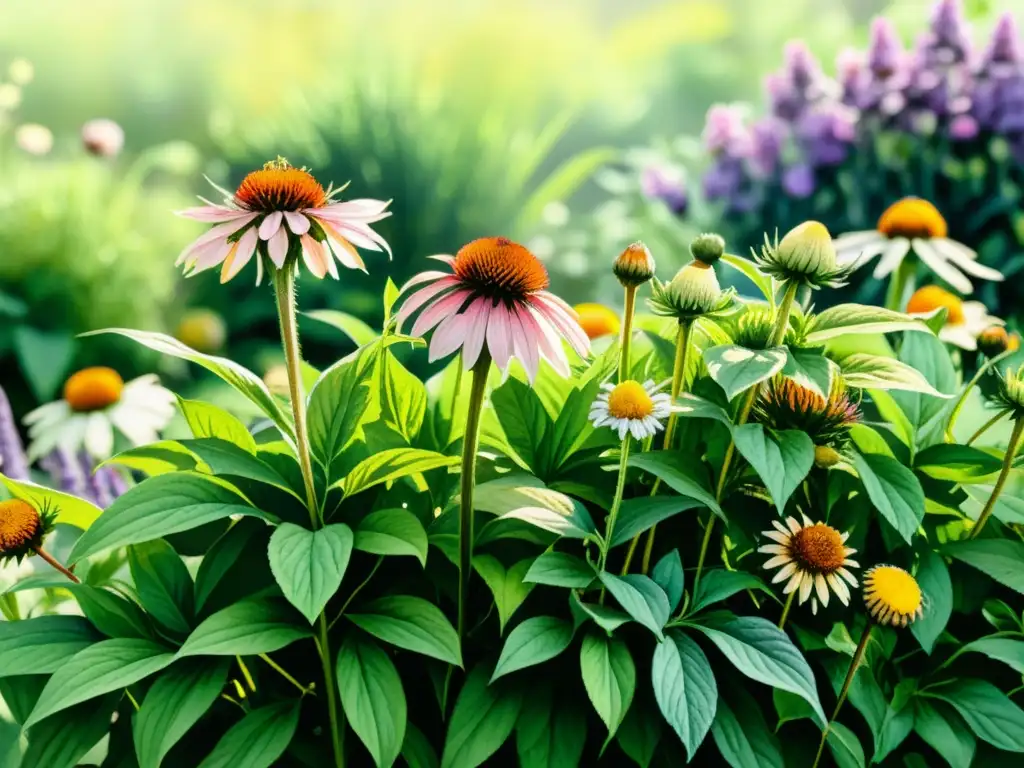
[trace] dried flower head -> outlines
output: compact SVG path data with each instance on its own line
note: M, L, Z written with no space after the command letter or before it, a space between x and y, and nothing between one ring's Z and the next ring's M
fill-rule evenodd
M793 429L805 432L810 436L815 445L840 449L848 442L850 427L861 419L858 405L851 400L841 377L834 375L828 399L787 377L776 376L762 391L755 405L753 415L757 421L778 430Z
M878 565L868 570L864 576L863 598L873 620L882 625L905 627L923 615L923 596L919 585L911 574L899 567L888 565Z
M655 274L655 262L648 248L642 242L638 241L628 246L616 259L613 265L613 272L621 284L625 287L637 287L651 280Z

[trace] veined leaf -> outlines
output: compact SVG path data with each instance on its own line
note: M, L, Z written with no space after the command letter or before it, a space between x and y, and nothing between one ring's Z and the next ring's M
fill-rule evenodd
M0 481L13 498L24 500L39 510L47 505L58 513L55 521L86 530L100 517L102 510L90 502L71 495L26 481L17 481L0 474Z
M40 616L18 621L0 621L0 678L12 675L42 674L54 672L76 654L102 639L89 622L79 616Z
M636 672L634 663L627 646L622 640L591 631L583 639L580 658L582 678L592 704L609 731L606 746L614 736L632 701L636 684Z
M289 523L281 523L271 537L268 552L271 569L287 600L302 613L310 624L314 623L330 599L339 589L351 555L354 537L350 528L343 524L333 524L314 531Z
M840 359L840 366L845 383L849 386L861 389L900 390L928 395L940 398L948 398L952 395L942 393L935 389L918 370L893 358L863 353L854 353Z
M810 471L814 462L814 445L808 434L796 430L768 431L761 424L751 423L734 427L733 438L737 448L759 475L770 493L780 515L784 514L787 501Z
M808 324L805 340L809 345L818 345L837 337L848 334L889 333L900 331L918 331L930 333L926 325L919 320L902 313L880 307L852 304L841 304L825 310L813 316Z
M450 623L436 606L421 598L402 595L394 595L380 598L361 607L361 611L346 614L347 618L368 633L389 644L461 667L462 661L458 635Z
M981 571L996 581L1024 595L1024 542L1001 539L975 539L950 543L943 547L942 552Z
M237 768L242 765L248 768L271 768L286 750L293 737L298 724L300 705L299 701L285 701L251 710L223 736L214 749L201 764L199 768Z
M769 303L774 307L774 288L771 277L761 272L753 262L738 255L723 254L721 258L722 262L739 271L751 280Z
M862 454L854 452L852 461L871 502L888 523L909 543L923 520L925 509L925 497L919 481L912 471L890 457L879 454Z
M409 511L399 508L375 510L361 520L355 531L354 548L361 551L381 555L410 555L416 557L425 567L428 550L428 537L419 519Z
M787 358L781 374L791 379L798 385L815 393L824 399L828 398L831 387L833 363L826 357L815 350L801 349L794 349L786 347Z
M349 723L372 756L378 768L393 765L401 751L405 736L407 721L407 702L401 679L388 654L366 637L350 631L339 648L336 667L341 702Z
M244 424L231 414L219 407L202 401L188 400L178 397L178 404L195 439L216 438L230 443L250 454L255 455L256 451L255 440Z
M491 678L491 682L509 673L548 661L560 655L569 645L573 636L573 626L562 619L549 616L538 616L526 620L514 628L506 640Z
M525 582L525 576L531 565L530 560L522 560L506 570L500 561L491 555L481 554L473 556L473 566L483 579L493 594L498 615L500 631L503 635L506 623L525 600L534 585Z
M694 462L686 463L682 453L674 451L651 451L645 453L630 455L628 465L649 472L659 478L673 490L680 494L703 504L725 520L725 513L717 502L702 466L694 467Z
M958 679L938 687L931 688L921 695L941 700L955 708L978 738L1001 750L1019 753L1024 752L1024 711L990 682L974 679Z
M712 379L724 390L727 398L731 400L744 391L768 379L783 369L787 359L787 353L785 348L754 350L735 345L725 345L706 349L702 355Z
M945 629L951 615L953 606L953 588L947 567L942 557L930 549L922 551L916 575L916 579L921 589L927 610L922 617L911 625L911 630L926 653L931 654L939 637Z
M448 456L432 451L415 448L400 447L377 452L355 466L343 481L346 498L352 496L376 485L412 475L418 475L429 470L457 465L461 459L457 456Z
M656 647L651 669L652 683L656 700L663 716L682 741L691 760L705 738L714 720L718 697L718 691L713 671L704 653L694 641L681 632L674 630L669 632L667 638Z
M302 625L299 615L284 601L252 598L235 603L213 614L202 622L191 634L178 651L177 657L255 655L279 650L298 640L311 637L311 631Z
M534 561L523 578L523 582L575 589L587 588L596 578L596 572L591 564L580 558L567 553L557 552L545 552Z

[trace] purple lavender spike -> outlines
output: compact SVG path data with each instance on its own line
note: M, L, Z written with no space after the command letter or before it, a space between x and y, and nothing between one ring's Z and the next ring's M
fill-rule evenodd
M952 139L959 141L966 141L975 138L979 132L979 127L975 118L967 114L960 114L953 118L950 123L949 132Z
M784 173L782 179L783 188L789 196L799 199L808 198L815 190L815 181L813 169L809 165L801 164L788 168Z
M798 92L805 92L818 83L822 76L818 63L804 42L800 40L794 40L786 44L784 55L785 59L784 72L788 80Z
M960 0L939 0L933 12L930 28L930 33L926 39L926 47L936 58L934 64L947 65L967 61L970 53L970 33L969 26L964 20Z
M104 482L106 483L108 491L115 500L122 495L128 490L128 486L120 470L115 467L108 466L102 469Z
M29 465L8 398L0 386L0 472L14 480L29 480Z
M83 451L78 454L79 464L85 478L85 484L90 500L104 510L113 500L99 474L103 469L94 471L94 462L87 452Z
M675 214L682 215L687 211L689 199L683 177L681 173L671 167L654 164L650 164L643 169L640 180L641 190L646 197L662 201Z
M39 462L51 475L52 480L58 489L81 498L89 498L85 475L76 457L71 452L59 447Z
M984 75L997 77L1004 74L1010 74L1018 69L1024 60L1020 47L1020 43L1015 19L1009 12L1000 17L995 27L988 47L983 56L980 70Z
M708 110L703 135L705 147L713 155L725 154L736 157L744 157L749 155L751 147L750 133L744 123L744 116L741 108L737 105L715 104Z
M904 57L903 45L894 26L891 21L883 17L877 17L872 21L870 42L867 54L867 68L874 78L881 80L885 80L900 70L902 61Z
M774 175L778 167L787 132L786 123L774 117L768 116L755 123L752 128L753 149L751 159L751 167L762 176L770 176Z
M863 55L858 51L847 48L840 52L836 61L836 66L841 93L840 98L843 104L852 107L858 107L863 96L863 92L868 74Z

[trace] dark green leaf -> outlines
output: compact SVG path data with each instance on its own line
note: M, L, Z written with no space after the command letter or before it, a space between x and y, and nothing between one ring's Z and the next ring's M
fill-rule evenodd
M832 724L828 733L827 742L829 749L838 768L864 768L866 764L863 748L856 736L849 728L837 722Z
M151 634L145 614L135 603L109 590L84 584L69 586L87 619L103 634L112 638L150 638Z
M198 768L271 768L286 750L297 728L300 708L299 702L281 702L250 711L223 736L214 749Z
M539 690L531 689L528 705L522 707L516 726L517 736L517 748L520 765L532 768L575 768L579 765L585 743L587 729L586 718L573 698L552 694L551 686L542 686Z
M591 702L609 731L605 745L613 738L631 703L636 685L636 672L634 663L627 646L622 640L591 631L584 636L581 648L580 661L582 678Z
M261 520L253 518L243 518L232 525L207 551L197 571L195 583L195 600L197 613L227 605L252 594L273 582L266 553L272 529Z
M599 392L600 384L599 380L591 380L572 390L562 406L545 442L550 466L554 470L561 466L588 441L594 430L589 417L589 411Z
M570 595L570 609L573 614L575 624L577 628L587 620L592 620L600 627L610 634L623 624L631 620L628 615L617 609L598 604L583 603L574 591Z
M651 575L654 582L662 588L669 600L670 612L676 610L683 596L685 580L682 562L678 549L674 549L663 556L652 570Z
M526 620L514 628L506 640L495 668L490 682L515 671L546 662L560 655L569 645L573 636L573 626L562 619L548 616L538 616Z
M725 515L715 498L702 467L698 462L687 461L683 454L675 451L652 451L646 453L631 455L628 460L630 466L649 472L660 479L672 489L683 496L700 502L724 519Z
M627 542L657 524L681 512L701 506L702 502L689 498L674 496L657 495L659 496L639 496L622 502L611 539L611 546L614 547Z
M1001 750L1012 752L1024 752L1024 711L992 684L982 680L970 679L953 681L940 687L929 689L926 695L943 701L955 708L978 738Z
M348 632L339 648L336 666L341 702L349 723L372 756L378 768L392 765L398 757L404 741L407 719L407 703L401 679L389 656L376 644L355 632Z
M519 692L502 685L489 686L489 669L479 664L468 676L460 692L449 722L441 764L442 768L474 768L485 763L507 740L516 724L521 706L521 696Z
M249 453L239 446L219 438L206 438L181 441L181 444L201 460L212 473L219 476L239 477L270 485L288 493L300 501L305 501L291 486L287 479L257 453Z
M361 628L377 638L400 648L422 654L461 667L462 661L458 636L451 624L436 606L418 597L399 595L380 598L362 606L359 613L346 614L347 618Z
M159 539L129 547L128 555L132 576L142 604L153 618L174 632L186 633L190 630L194 611L193 584L190 574L175 550L165 541Z
M20 768L73 768L106 735L111 726L111 717L120 696L119 692L82 703L46 718L28 730L28 747L20 763Z
M499 519L514 519L524 521L541 529L568 538L583 539L597 532L585 507L567 495L546 487L536 477L520 474L513 474L476 485L475 510L499 515Z
M778 741L765 722L759 707L753 697L740 686L728 688L728 697L720 690L715 719L712 725L712 735L721 755L732 768L785 768Z
M976 749L976 739L964 723L962 718L942 703L916 698L915 703L914 731L927 743L953 768L970 768Z
M977 539L954 542L946 545L942 552L981 571L996 581L1020 593L1024 593L1024 542L1002 539Z
M634 574L619 577L603 571L599 577L607 589L625 611L636 621L651 630L659 639L663 638L662 629L669 619L671 610L668 598L664 590L648 577Z
M936 642L944 630L951 615L953 606L953 591L949 573L943 558L930 549L925 549L921 554L916 575L916 579L921 589L927 610L924 615L911 625L911 630L926 653L931 654Z
M402 747L401 755L410 768L438 768L439 760L427 737L410 721L407 725L405 738Z
M532 564L522 580L526 583L533 583L575 589L582 589L588 587L596 577L596 573L593 567L583 559L566 553L552 551L543 553Z
M515 378L511 377L491 393L491 401L508 442L528 468L543 477L540 460L543 455L547 432L554 429L554 425L537 395L532 388Z
M425 529L417 517L407 510L399 508L391 508L374 511L361 520L355 531L354 548L360 551L381 555L410 556L416 557L425 567L428 551L428 539Z
M1020 674L1024 676L1024 640L992 636L978 639L961 647L957 653L975 652L985 654L991 659L1005 663Z
M781 371L787 360L786 348L777 349L754 350L736 345L723 345L704 350L703 357L711 377L724 391L729 401L744 391L766 380Z
M651 671L653 690L661 713L680 738L691 760L705 738L714 718L718 697L718 692L714 674L705 655L694 641L679 631L671 631L663 642L659 643L655 650Z
M1002 462L998 457L974 447L963 445L940 443L923 450L914 459L914 467L935 478L960 483L976 483L1000 470Z
M314 532L290 523L282 523L271 536L268 552L271 569L287 600L302 613L310 624L314 623L330 599L339 589L350 558L354 537L350 528L343 524L328 525Z
M254 655L276 651L294 642L311 636L310 630L302 625L300 616L283 600L247 599L224 608L203 621L190 635L178 652L178 657Z
M355 441L363 437L363 426L377 419L380 414L380 406L372 391L372 380L376 367L372 358L376 354L364 348L330 366L320 377L309 395L309 437L313 455L326 471L328 482L332 484L337 480L340 469L339 457Z
M178 397L178 403L192 433L195 438L216 438L232 444L255 457L256 451L256 444L255 440L244 424L231 414L219 407L202 401L188 400Z
M74 655L101 639L91 624L83 618L74 616L40 616L19 621L0 621L0 677L54 672Z
M784 514L787 501L812 468L814 461L814 444L807 434L794 430L775 432L766 431L762 425L752 423L734 427L733 436L736 447L759 475L771 495L780 515Z
M913 730L914 720L914 707L904 705L896 709L897 698L895 694L893 701L887 708L877 740L873 762L881 762L901 745Z
M698 585L697 593L694 599L691 612L696 612L713 604L722 601L743 590L750 589L757 589L771 593L762 580L752 574L742 571L731 571L720 568L706 570Z
M891 526L909 543L919 527L925 513L925 497L919 481L911 471L892 458L879 454L862 454L853 452L852 462L872 503Z
M662 725L663 719L659 717L653 702L647 707L643 707L641 701L634 701L630 707L617 732L616 739L623 752L641 768L649 768L662 737Z

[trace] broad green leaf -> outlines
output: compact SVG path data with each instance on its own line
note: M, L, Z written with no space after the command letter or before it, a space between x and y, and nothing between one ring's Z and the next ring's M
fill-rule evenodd
M399 674L387 653L369 639L360 636L358 632L348 632L338 651L336 666L341 703L350 725L372 756L378 768L393 765L402 749L407 723L407 710L406 697Z
M659 495L657 496L639 496L622 502L611 539L611 546L614 547L630 541L637 535L657 524L679 513L703 505L699 500L684 497Z
M911 448L915 446L916 427L910 421L907 415L894 398L892 393L882 390L873 388L868 391L872 402L878 410L884 422L903 444Z
M587 620L592 620L609 635L615 631L619 626L632 620L627 614L617 609L598 604L583 603L579 598L576 592L571 592L570 597L570 609L573 614L575 624L577 628Z
M244 515L273 519L272 515L252 507L243 497L212 479L202 475L187 472L162 475L149 479L130 489L116 500L76 542L69 557L72 564L104 550L150 541L236 515Z
M917 371L939 392L946 395L955 394L959 388L957 375L944 343L931 334L917 333L905 335L900 348L899 357L901 361ZM949 406L949 399L917 393L896 390L891 393L893 399L900 407L915 430L919 449L940 439L926 440L923 433Z
M356 317L347 313L336 310L321 309L302 313L310 318L334 327L341 331L358 347L363 347L375 341L378 336L377 332L363 321Z
M195 581L195 601L197 613L201 613L217 591L225 586L225 581L235 568L246 566L247 562L257 558L266 562L265 554L270 533L269 528L263 522L253 518L244 518L236 523L209 548L198 568ZM247 568L246 581L251 582L251 573Z
M128 558L133 579L141 602L151 616L174 633L188 633L194 614L193 582L188 570L175 550L165 541L160 539L128 547Z
M712 735L722 757L733 768L786 768L778 741L765 722L759 706L750 694L741 687L730 687L726 697L720 688L715 717L712 727Z
M786 348L754 350L735 345L723 345L704 350L703 357L712 379L721 386L729 400L750 388L770 378L783 369L787 359Z
M567 495L546 487L539 479L523 474L513 474L476 485L475 510L497 515L501 518L522 520L541 529L568 538L583 539L596 533L596 529L585 507Z
M345 497L352 496L381 483L388 483L403 477L420 474L430 470L457 465L461 460L459 456L448 456L432 451L415 448L400 447L388 449L375 453L355 466L343 480Z
M907 706L906 700L899 702L900 689L898 685L892 701L886 709L881 728L876 739L875 753L872 761L880 763L902 745L913 729L914 710L912 706ZM908 682L914 685L914 681L904 681L901 685Z
M159 677L150 688L133 722L134 744L140 768L158 768L167 754L199 720L218 698L227 679L230 663L225 659L187 659L176 662Z
M713 671L704 653L694 641L680 631L671 631L665 640L656 646L652 663L651 674L653 689L660 711L683 743L690 761L708 733L714 719L718 696L718 691Z
M919 480L912 472L897 461L887 456L878 454L862 454L853 452L852 462L873 505L892 527L909 543L920 525L925 513L925 496Z
M947 398L951 395L941 393L933 387L921 372L907 364L889 357L864 353L855 353L842 357L839 362L843 379L848 386L860 389L897 390L928 395L939 398Z
M794 349L786 347L787 356L785 364L782 370L782 374L791 379L798 385L813 392L826 400L831 389L833 363L818 351L806 349Z
M425 529L416 516L404 509L398 508L389 508L374 511L361 520L355 531L354 548L361 551L379 555L414 556L425 566L428 552L428 539Z
M662 557L655 565L651 572L651 578L665 593L669 600L670 612L675 611L682 599L684 591L685 579L681 557L678 549L673 549Z
M548 661L560 655L569 645L573 636L573 626L562 619L549 616L538 616L526 620L513 629L506 640L491 678L491 682L509 673Z
M849 434L853 444L861 454L882 454L895 459L895 453L890 445L878 430L863 423L857 423L850 426Z
M200 401L183 399L179 397L178 404L194 437L198 439L203 438L217 438L232 444L252 455L256 454L256 441L243 423L234 416L221 408L212 404Z
M1024 676L1024 640L993 636L981 638L966 644L959 649L956 655L968 652L975 652L985 654L991 659L1005 663L1020 674Z
M142 473L151 477L172 472L194 470L197 465L197 457L182 445L179 441L165 440L143 446L127 449L100 463L97 468L110 465L119 466Z
M484 764L505 742L511 734L521 710L522 698L518 691L500 684L492 686L488 684L489 671L484 665L478 665L468 676L457 699L448 726L441 764L442 768L474 768Z
M942 552L981 571L996 581L1024 595L1024 542L1001 539L976 539L953 542L943 547Z
M311 631L303 626L297 613L283 600L247 599L224 608L203 621L192 633L178 651L178 657L256 655L280 650L294 642L311 636Z
M543 476L545 467L541 466L548 432L555 427L534 390L528 385L511 377L491 393L490 399L508 443L525 465L536 474Z
M918 453L914 460L915 468L937 479L961 483L976 483L999 472L1002 462L998 457L971 446L941 443L929 447Z
M705 617L704 623L691 625L707 636L720 650L739 672L756 681L797 694L808 702L823 722L825 718L818 696L813 675L806 661L784 632L770 622L759 617L739 617L726 614Z
M737 255L723 254L720 261L741 272L755 285L769 303L774 305L774 288L771 277L761 272L754 262Z
M287 600L301 612L311 624L315 622L329 600L339 589L351 555L354 537L350 528L343 524L328 525L314 532L290 523L281 523L271 537L268 550L270 567Z
M566 553L552 551L543 553L532 564L522 580L526 583L533 583L573 589L580 589L588 587L596 577L596 573L592 565L577 556Z
M136 603L110 590L85 584L77 584L68 586L86 617L102 634L112 638L150 638L152 634L145 614Z
M57 669L46 684L32 712L23 726L28 728L53 714L90 699L128 686L164 669L174 660L174 655L167 647L148 640L136 639L113 639L99 642L81 651Z
M181 441L181 445L196 456L212 474L219 476L235 476L270 485L288 493L300 501L306 501L292 486L287 479L257 453L250 454L240 447L218 438L206 438Z
M826 742L838 768L864 768L867 764L862 746L854 733L840 722L831 724Z
M581 674L589 698L598 714L608 729L607 745L614 736L632 701L636 685L636 669L628 648L622 640L591 631L584 636L580 656Z
M499 618L500 632L504 633L504 628L510 618L525 600L532 588L532 584L525 583L524 578L532 563L528 560L521 560L506 570L498 559L490 555L481 554L473 556L473 566L492 592Z
M523 706L516 724L517 736L516 740L519 764L533 768L575 768L579 765L586 739L587 725L585 716L575 699L552 692L552 686L531 687L528 704Z
M799 696L780 689L774 689L772 693L774 708L778 718L778 722L776 726L776 731L786 723L805 719L815 721L815 725L822 726L818 721L817 716L810 704Z
M780 515L784 514L787 501L814 466L814 445L808 434L796 430L768 431L760 424L752 423L734 427L733 436L736 447L759 475L770 493Z
M46 718L27 731L28 746L18 768L71 768L78 765L87 754L111 729L111 719L118 701L121 697L121 691L79 704Z
M413 723L409 722L406 729L406 733L401 752L401 756L406 762L409 768L439 768L439 760L429 740Z
M670 615L670 607L668 598L664 590L648 577L635 574L623 576L616 576L603 571L598 575L603 584L624 610L636 621L649 629L661 640L663 636L662 630Z
M555 471L586 443L593 433L594 429L589 417L590 410L599 392L601 382L593 380L572 389L561 408L555 421L548 434L548 439L545 443L548 461L551 471Z
M340 466L338 459L351 444L364 436L363 426L380 417L380 405L372 389L372 380L376 371L375 354L372 349L361 349L336 363L323 373L310 393L308 412L310 445L314 457L326 471L328 482L332 484L339 479Z
M436 606L421 598L402 595L395 595L380 598L362 606L360 612L345 614L348 619L367 632L385 642L400 648L425 655L461 667L462 659L458 635L450 623Z
M274 397L258 375L229 359L202 354L169 336L159 333L118 328L110 328L81 334L83 336L111 333L126 337L160 353L195 363L216 375L252 402L288 437L294 439L294 427Z
M805 343L812 345L818 345L835 338L849 334L867 334L890 333L901 331L918 331L930 333L926 325L917 319L902 313L880 307L855 304L841 304L822 311L811 318L806 328Z
M75 616L41 616L19 621L0 621L0 677L15 675L41 674L54 672L72 657L101 639L91 624L83 618Z
M697 589L690 612L694 613L713 604L724 600L741 591L751 589L758 589L770 594L769 590L762 580L752 574L742 571L732 571L722 568L707 569L703 574Z
M69 525L86 530L101 516L102 510L90 502L71 495L26 481L17 481L0 474L0 481L13 498L24 500L38 509L49 507L57 513L56 522Z
M690 393L682 393L675 400L676 411L680 417L715 420L731 429L732 421L726 410L711 402Z
M696 462L687 462L682 453L674 451L653 451L629 456L628 461L630 466L649 472L660 479L673 490L686 497L700 502L724 519L724 512L716 500L703 466Z
M930 549L922 551L915 577L920 587L927 610L920 618L911 625L911 630L926 653L931 654L939 637L945 629L951 615L953 606L953 589L948 570L942 557Z
M300 706L299 701L285 701L251 710L222 737L215 748L200 764L199 768L272 768L290 744L298 725Z
M922 739L927 743L953 768L970 768L974 758L977 744L974 736L957 714L941 702L930 701L919 697L914 701L914 729Z
M633 701L616 734L616 740L623 752L641 768L648 768L653 760L663 734L663 718L656 713L654 701L648 707L641 701Z
M1020 753L1024 751L1024 711L990 682L974 679L960 679L941 686L928 689L926 695L930 698L940 699L955 708L978 738L1001 750Z
M401 364L390 351L385 351L382 364L381 389L382 418L395 432L403 436L410 444L418 435L423 422L427 403L426 386Z

